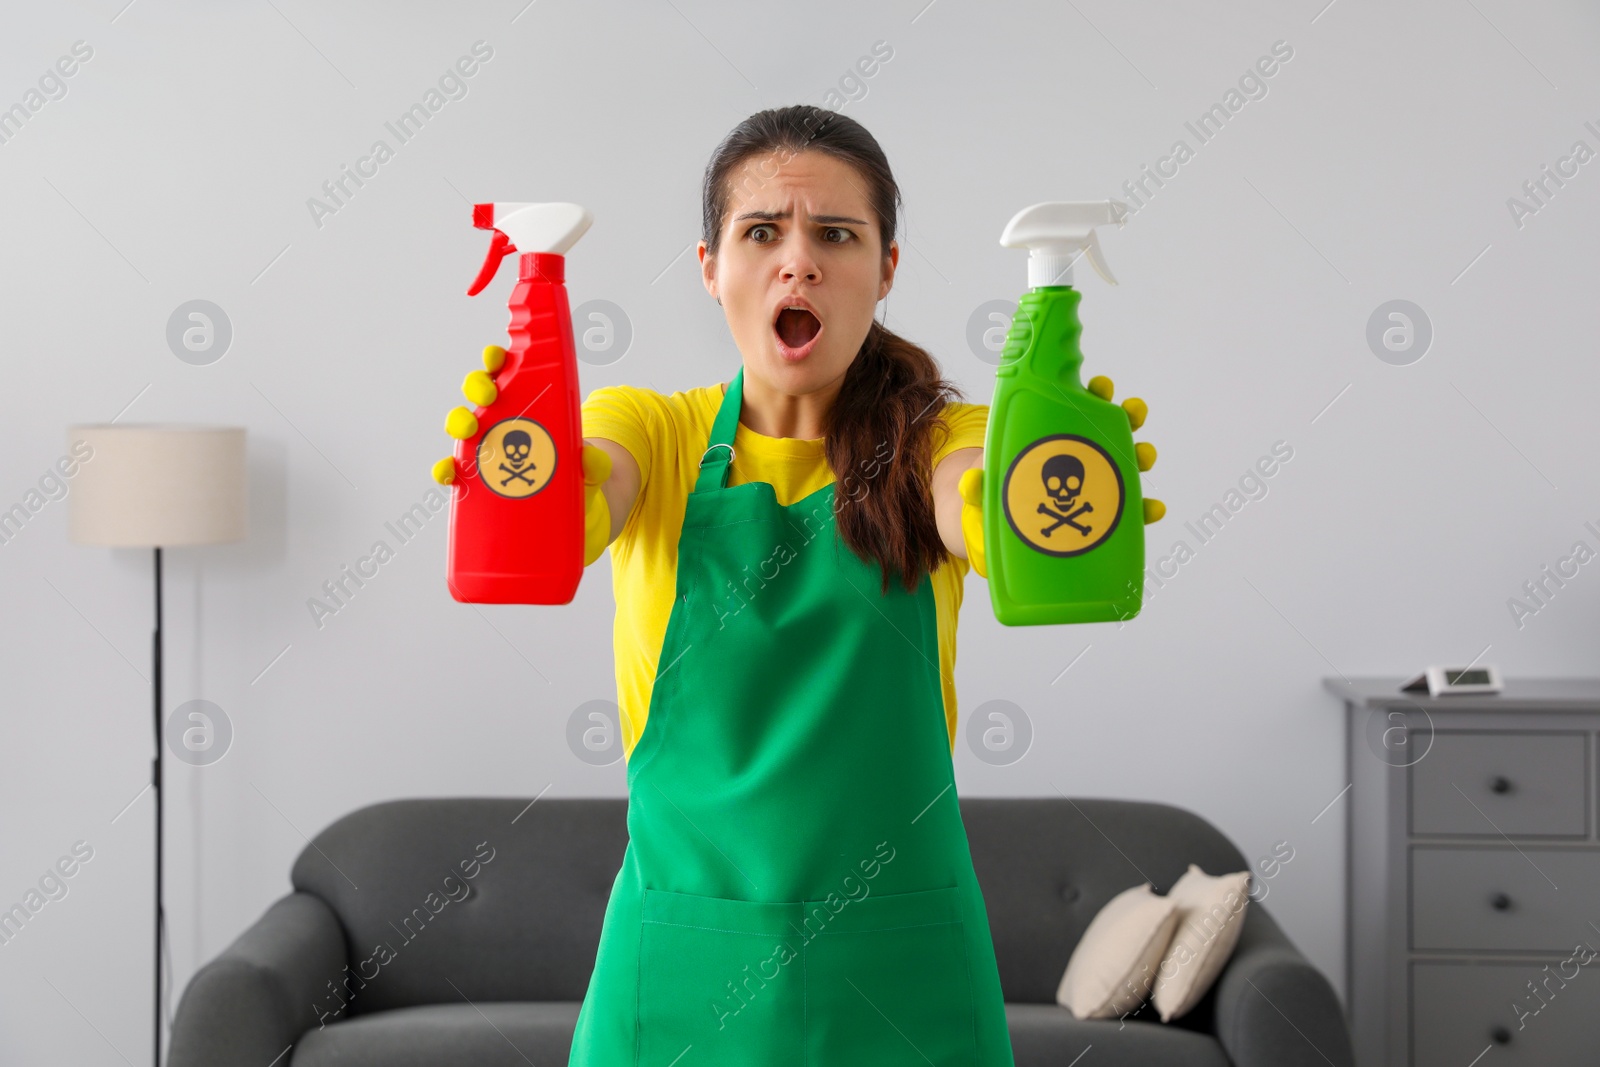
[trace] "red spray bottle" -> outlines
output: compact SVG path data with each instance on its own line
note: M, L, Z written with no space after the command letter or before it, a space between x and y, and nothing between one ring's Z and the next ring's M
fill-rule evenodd
M581 416L574 338L564 278L565 253L592 224L590 212L573 203L494 203L474 205L474 226L494 231L490 252L467 295L484 290L506 256L518 252L519 278L510 298L510 342L503 367L495 376L497 395L490 405L473 409L479 428L473 436L456 442L446 581L455 600L472 603L569 604L582 576L584 530Z

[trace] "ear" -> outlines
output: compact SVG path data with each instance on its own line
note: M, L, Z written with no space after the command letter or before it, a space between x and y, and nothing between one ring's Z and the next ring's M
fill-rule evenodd
M716 278L716 257L708 255L706 240L702 239L697 244L696 253L701 265L703 286L707 289L708 293L720 301Z
M891 240L882 270L878 300L884 299L892 288L894 276L897 268L899 252L898 242Z

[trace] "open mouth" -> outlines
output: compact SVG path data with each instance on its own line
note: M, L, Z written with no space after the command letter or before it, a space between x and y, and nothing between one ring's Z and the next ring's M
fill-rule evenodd
M809 310L797 307L787 307L779 311L774 322L774 329L780 353L785 359L796 360L804 358L812 349L822 329L821 321Z

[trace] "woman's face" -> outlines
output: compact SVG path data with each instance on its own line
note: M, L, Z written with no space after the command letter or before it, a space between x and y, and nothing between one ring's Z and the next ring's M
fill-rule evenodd
M699 244L704 284L719 299L748 373L779 392L802 396L838 384L858 353L873 320L876 303L889 293L898 256L897 243L891 242L886 259L863 179L848 163L812 149L783 160L785 152L751 156L729 174L730 190L717 255L708 258L706 241ZM810 304L813 314L779 311L796 297Z

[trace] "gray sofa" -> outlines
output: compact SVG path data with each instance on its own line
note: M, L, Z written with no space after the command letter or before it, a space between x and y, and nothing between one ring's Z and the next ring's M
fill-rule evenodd
M626 844L626 800L444 798L389 801L357 810L324 829L298 856L291 874L292 890L188 983L175 1016L169 1067L441 1067L445 1065L565 1067L577 1012L589 977L608 894ZM1053 1001L1061 973L1087 923L1114 894L1148 878L1164 893L1192 861L1211 874L1247 869L1245 858L1215 827L1186 810L1164 804L1088 798L973 799L960 802L992 929L1018 1067L1066 1067L1092 1045L1094 1067L1234 1064L1243 1067L1347 1067L1354 1063L1346 1024L1330 982L1299 953L1261 903L1250 903L1238 946L1214 987L1191 1013L1163 1025L1148 1005L1125 1020L1078 1020Z

